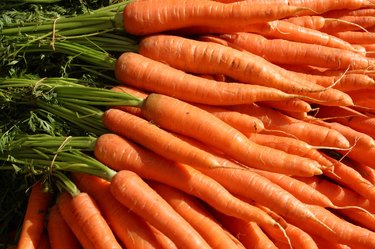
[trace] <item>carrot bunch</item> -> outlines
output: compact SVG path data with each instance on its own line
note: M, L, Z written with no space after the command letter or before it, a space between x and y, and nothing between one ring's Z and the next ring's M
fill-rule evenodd
M107 95L105 109L97 112L97 122L107 129L88 147L89 155L64 154L64 149L55 153L37 146L18 155L19 150L10 155L30 157L31 151L40 152L31 158L40 163L41 174L54 177L58 183L54 203L47 198L43 210L50 208L44 217L47 225L43 227L40 217L26 215L23 230L31 232L28 236L21 233L19 248L38 248L35 244L41 244L43 232L48 234L50 248L79 248L231 248L375 248L375 161L374 60L371 50L373 2L364 0L335 1L329 4L323 1L255 1L163 0L163 4L149 0L136 0L122 5L121 15L125 32L140 39L132 52L127 49L118 57L107 62L118 83L112 90L133 100L124 104L112 101L117 95ZM83 104L79 99L81 92L69 93L70 103ZM28 219L39 223L35 230L28 229ZM66 237L63 241L72 245L58 243L58 234ZM89 101L96 97L89 95L84 104L99 105ZM54 224L59 224L65 232L58 233ZM27 241L35 247L20 246ZM30 213L34 209L30 195Z

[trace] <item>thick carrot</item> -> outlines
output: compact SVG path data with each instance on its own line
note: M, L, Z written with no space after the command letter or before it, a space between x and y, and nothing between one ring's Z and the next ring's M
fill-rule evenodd
M292 174L309 176L319 174L321 165L313 160L293 155L268 147L259 145L250 141L246 136L213 115L188 103L179 100L165 95L155 94L150 94L142 105L142 113L145 118L153 122L163 128L172 132L193 138L217 149L225 153L230 157L250 167L258 168ZM262 156L266 153L267 157Z
M308 224L302 220L296 219L295 217L291 216L287 219L293 224L297 226L307 232L313 235L320 236L325 239L338 243L346 244L351 247L358 248L355 246L366 248L375 248L375 233L346 221L339 217L335 215L327 209L315 205L311 205L307 207L321 220L334 231L329 233L329 230L321 230L321 228L315 227L315 224Z
M231 109L233 109L256 117L260 119L264 124L266 130L278 130L284 132L309 144L315 146L321 146L335 148L349 148L350 144L348 140L341 134L335 130L331 129L304 121L295 119L287 116L279 112L275 111L270 108L264 107L257 105L248 105L244 106L236 106Z
M82 247L79 242L70 228L65 221L60 212L57 205L53 205L50 209L48 215L48 220L47 225L48 235L50 243L52 249L67 249L65 248L78 249Z
M189 164L198 167L215 167L220 166L212 155L188 144L170 133L162 129L153 123L131 114L117 109L109 109L104 113L103 120L106 127L116 133L128 138L173 161L177 161Z
M44 191L42 182L38 181L31 187L31 191L29 196L25 214L23 220L21 231L18 242L17 247L20 249L37 248L39 244L42 234L44 230L44 222L48 209L50 203L51 197L50 193Z
M344 32L339 32L331 34L343 40L353 44L373 44L375 40L375 36L373 32L369 32L351 31L342 31Z
M227 235L222 227L218 223L214 218L204 207L199 201L192 196L186 193L165 184L160 183L156 182L150 182L149 185L160 195L186 220L197 230L208 243L212 248L221 248L225 249L230 248L235 248L238 246Z
M169 95L189 102L213 105L227 105L246 104L261 101L282 100L296 98L301 96L286 93L274 88L262 86L231 82L230 84L214 80L207 79L187 73L181 70L176 69L163 63L146 57L136 53L129 52L125 52L117 60L115 72L117 79L124 83L146 91L159 93Z
M287 17L306 9L307 8L284 5L245 4L227 4L206 0L165 0L160 4L154 5L146 1L139 0L128 3L123 12L124 27L126 31L134 35L145 35L200 25L203 26L214 27L224 25L229 25L234 29L239 25L244 25L263 22Z
M181 216L158 194L138 175L131 171L125 170L121 170L112 178L110 186L111 192L116 199L135 213L142 217L147 222L151 224L160 231L169 237L179 248L211 248L198 232Z
M117 170L130 170L135 172L143 178L164 183L197 197L212 206L219 211L232 216L251 221L256 221L260 224L267 225L275 225L275 221L270 218L262 211L235 197L225 188L216 181L199 171L187 165L177 164L164 158L129 141L115 134L104 134L97 140L94 152L97 158L108 166Z
M286 73L282 75L278 73L284 69L278 67L262 58L250 53L245 53L233 48L228 47L220 44L195 40L171 35L154 35L145 38L140 41L139 48L139 53L152 59L164 62L175 68L179 69L186 72L200 74L222 74L230 77L240 82L267 86L276 88L285 92L290 93L299 94L314 91L321 91L325 89L320 86L311 86L310 82L303 82L299 79L288 77ZM205 65L204 67L199 65Z
M339 48L334 48L316 44L310 44L299 42L290 41L283 39L268 39L260 35L246 32L240 32L233 34L226 34L219 36L229 41L229 44L233 44L255 54L263 56L267 60L273 63L278 64L305 65L310 65L319 67L341 69L347 69L349 66L351 69L368 68L374 65L370 59L356 53Z
M110 182L100 178L86 174L74 174L73 177L75 183L80 190L87 193L94 198L102 213L114 233L128 249L145 248L162 248L158 243L149 225L145 223L143 219L134 214L132 211L125 207L112 196L110 192Z
M57 204L60 212L66 222L83 246L82 239L91 241L91 247L87 248L122 248L116 239L112 231L91 196L84 192L80 192L76 195L72 196L66 192L62 192L58 197Z

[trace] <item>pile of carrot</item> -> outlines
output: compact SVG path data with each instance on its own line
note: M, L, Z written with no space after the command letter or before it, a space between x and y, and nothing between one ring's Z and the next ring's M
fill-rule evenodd
M374 22L375 2L370 0L321 1L281 0L258 1L254 0L221 1L203 0L135 0L126 4L121 13L125 35L138 36L137 51L123 53L113 62L114 74L119 84L111 89L137 97L139 104L131 106L112 105L105 110L100 121L109 132L98 135L91 156L110 169L104 174L90 174L80 169L68 173L70 187L53 194L42 190L47 180L37 182L32 187L17 249L38 248L129 248L280 248L309 249L320 248L363 249L375 248L375 49Z

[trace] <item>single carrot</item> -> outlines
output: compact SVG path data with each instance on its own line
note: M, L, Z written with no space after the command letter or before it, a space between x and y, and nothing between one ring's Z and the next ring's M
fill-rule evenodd
M113 169L120 170L130 170L138 174L143 178L160 182L167 184L196 197L214 207L221 212L225 213L232 216L251 221L256 221L260 224L267 225L276 225L274 220L269 217L262 211L235 197L227 190L216 181L199 171L187 165L180 164L170 161L123 138L115 134L105 134L98 138L94 150L96 158Z
M45 219L51 199L50 193L44 191L42 182L38 181L31 187L31 191L29 195L25 214L23 220L21 231L17 245L17 248L22 249L34 248L38 248L44 229L44 223Z
M48 215L47 225L48 235L50 243L52 249L67 249L65 248L78 249L82 247L79 242L70 228L65 221L60 212L56 204L50 208Z
M222 227L218 223L214 218L203 206L199 201L192 196L186 193L165 184L160 183L156 182L150 182L149 185L159 194L186 220L197 230L208 243L212 248L221 248L225 249L230 248L235 248L238 246L227 235Z
M308 224L302 220L296 218L291 215L288 219L293 225L297 226L310 234L315 235L334 242L348 245L348 246L356 248L356 246L366 248L375 248L375 233L346 221L324 208L315 205L311 205L307 207L322 221L334 231L329 233L329 230L323 230L320 228L315 227L315 224Z
M162 248L158 243L148 224L142 219L115 199L110 192L110 182L100 178L86 174L74 173L73 178L75 183L80 190L87 193L94 198L104 217L107 221L113 232L122 242L128 249L145 248Z
M116 78L121 82L146 91L164 94L178 98L189 102L212 105L231 105L252 103L258 101L284 100L296 98L301 96L286 93L274 88L263 86L232 82L229 84L225 82L207 79L187 73L183 71L174 68L161 62L151 59L139 54L130 52L125 52L117 59L115 72Z
M350 67L351 69L368 68L372 66L373 62L367 58L356 53L339 48L334 48L316 44L310 44L299 42L290 41L283 39L268 39L260 35L246 32L240 32L233 34L224 34L219 36L229 41L229 44L233 44L255 54L263 56L267 60L275 64L308 65L327 68L344 69Z
M325 90L320 86L312 86L310 82L303 82L299 79L288 76L286 73L282 75L279 73L282 69L260 57L249 53L245 53L233 48L211 42L199 41L178 36L168 35L154 35L141 39L139 46L139 53L149 58L164 62L173 67L189 73L204 74L222 74L230 77L240 82L267 86L276 88L288 93L300 94L305 93ZM199 66L204 64L205 67Z
M344 32L339 32L331 34L343 40L353 44L370 44L374 43L375 39L375 35L371 32L350 31L349 31L342 31Z
M300 113L308 112L312 110L310 103L300 99L290 99L292 100L274 101L263 101L257 104L264 106L267 106L281 111L285 111L292 112L292 111L297 112L302 112Z
M162 129L153 123L136 116L117 109L108 109L103 116L103 121L106 127L112 131L128 138L173 161L177 161L189 164L198 167L215 167L220 166L216 161L212 155L188 144L170 133ZM142 107L142 116L144 111Z
M181 216L158 194L139 176L134 172L126 170L121 170L111 179L110 189L113 196L120 202L152 225L167 236L180 248L211 248L198 232Z
M247 166L292 174L309 176L321 173L320 164L313 160L293 155L268 147L259 145L250 141L245 135L209 113L188 103L165 95L155 94L150 94L142 105L142 113L144 117L158 125L164 129L189 137L193 138L217 149L225 153L230 157L238 161ZM262 156L267 153L267 157Z
M275 111L270 108L264 107L257 105L245 105L241 106L236 106L231 109L254 116L260 119L264 124L266 130L278 130L284 132L292 137L297 138L311 145L316 146L321 146L335 148L349 148L350 144L348 140L341 134L335 130L331 129L304 121L295 119L287 116L279 112Z
M87 248L122 248L116 239L112 231L91 196L84 192L80 192L72 196L66 192L62 192L58 198L57 203L60 213L77 238L82 244L86 248L82 242L89 240L92 246Z
M224 25L229 25L235 29L237 25L245 25L253 23L258 23L287 17L306 9L307 8L284 5L245 4L227 4L206 0L193 1L169 0L163 0L163 4L153 5L146 1L139 0L128 3L123 12L124 27L126 31L134 35L144 35L179 29L199 25L213 27Z

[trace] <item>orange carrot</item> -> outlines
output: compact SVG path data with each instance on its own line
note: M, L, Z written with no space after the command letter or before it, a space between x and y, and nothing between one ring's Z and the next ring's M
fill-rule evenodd
M277 89L269 87L231 82L230 84L214 80L207 79L189 74L158 61L146 57L132 52L125 52L117 60L115 72L117 79L124 83L146 91L164 94L178 98L189 102L213 105L227 105L246 104L261 101L282 100L296 98L301 96L285 93Z
M178 249L178 248L174 242L168 237L163 233L156 229L156 228L149 224L149 226L159 244L161 245L163 249Z
M319 228L315 227L315 223L308 224L302 220L296 218L292 216L289 217L290 222L295 225L312 235L320 236L325 239L338 243L346 244L351 247L358 248L355 246L366 248L375 248L375 233L368 230L359 226L357 226L338 217L331 212L324 208L315 205L311 205L307 207L322 221L334 231L329 233L329 230L323 230Z
M314 91L321 91L325 89L320 86L311 86L311 82L303 82L299 79L292 77L286 73L282 75L278 73L284 69L278 67L262 58L250 53L245 53L223 45L210 42L199 41L172 35L154 35L142 39L139 45L139 53L152 59L164 62L175 68L179 69L186 72L200 74L222 74L230 77L240 82L267 86L276 88L285 92L299 94ZM199 65L205 65L204 67Z
M233 217L228 216L218 212L213 211L215 216L223 226L229 230L232 234L236 235L240 242L247 248L262 249L260 248L269 249L278 249L274 244L256 223L251 222L247 222L243 220Z
M44 222L47 212L51 197L50 193L44 191L42 182L38 181L31 187L31 191L29 196L25 214L23 220L21 231L19 239L17 246L20 249L37 248L40 242L42 234L44 230Z
M72 196L66 192L62 192L58 198L57 203L60 213L77 238L86 249L85 244L82 243L83 240L87 242L87 238L91 243L91 247L86 247L89 248L122 248L116 239L112 231L91 196L84 192L80 192Z
M111 179L110 190L114 197L124 205L140 216L171 239L179 248L210 248L210 247L197 231L181 216L139 176L134 172L126 170L121 170Z
M224 230L217 222L209 212L199 203L197 199L185 193L167 185L161 183L155 182L150 182L149 185L158 193L183 217L195 228L210 245L213 248L221 248L225 249L230 248L235 248L238 246L227 235Z
M320 146L336 148L349 148L350 144L348 140L341 134L335 130L331 129L307 122L295 119L282 114L283 113L278 112L266 107L262 107L258 105L249 105L245 106L239 106L233 107L233 109L256 117L260 119L264 124L266 130L278 130L284 132L309 144L315 146ZM313 133L315 135L308 135Z
M70 228L65 221L60 212L57 205L53 205L50 209L48 215L48 220L47 225L48 235L50 243L52 249L64 249L69 248L73 249L77 248L78 249L82 247L79 242Z
M258 224L269 225L275 225L275 221L269 217L262 211L235 197L216 181L197 170L187 165L177 164L134 144L115 134L105 134L98 138L94 151L96 158L113 169L120 170L130 170L138 174L143 178L164 183L194 196L214 207L221 212L246 220L257 220Z
M193 1L179 0L163 0L163 3L155 6L146 1L139 0L129 3L124 10L123 15L124 23L124 27L126 31L134 35L145 35L200 25L202 26L215 27L225 24L230 26L234 29L239 25L245 25L279 19L293 15L307 8L284 5L245 4L227 4L206 0Z
M157 126L153 123L136 116L117 109L109 109L104 113L103 120L106 127L116 133L129 138L130 139L171 160L186 163L198 167L206 167L210 168L219 166L213 156L208 153L190 145Z
M292 100L276 101L263 101L257 104L263 105L261 106L266 106L283 111L287 111L302 112L308 112L312 110L311 105L307 102L303 100L299 99L290 99Z
M128 249L145 248L162 248L158 243L150 227L139 217L130 210L117 201L110 193L110 182L100 178L86 174L73 174L74 181L78 188L93 197L103 214L103 216L106 220L114 233Z
M375 35L371 32L350 31L349 31L345 31L341 32L338 32L331 35L333 35L343 40L353 44L370 44L374 43L375 39Z
M229 41L229 44L233 44L255 54L263 56L267 60L276 64L309 65L327 68L343 69L352 68L350 69L367 68L373 66L373 62L365 57L353 52L338 48L328 47L316 44L308 44L300 42L289 41L284 39L267 39L260 35L242 32L240 32L233 34L226 34L219 36Z
M312 235L313 238L316 243L320 249L350 249L352 248L346 245L331 241L332 240L325 239L319 236Z
M123 92L128 93L132 95L143 99L147 97L148 94L139 89L124 85L120 85L122 86L116 86L111 88L111 90L119 92ZM127 112L137 116L141 116L141 111L140 107L130 106L115 106L112 108L116 108Z
M225 153L230 157L249 167L259 168L268 170L309 176L321 173L320 166L316 161L290 154L268 147L259 145L250 141L246 136L213 115L205 111L190 104L168 96L157 94L150 94L142 105L142 113L144 117L158 125L164 129L189 137L193 138L203 143L213 147ZM267 153L268 157L263 157L264 153Z

